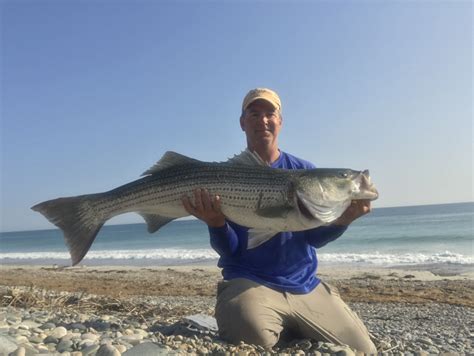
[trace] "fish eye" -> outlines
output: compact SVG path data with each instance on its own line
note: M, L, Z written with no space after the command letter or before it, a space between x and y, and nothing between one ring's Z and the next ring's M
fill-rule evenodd
M349 176L350 175L346 172L341 172L339 176L342 178L348 178Z

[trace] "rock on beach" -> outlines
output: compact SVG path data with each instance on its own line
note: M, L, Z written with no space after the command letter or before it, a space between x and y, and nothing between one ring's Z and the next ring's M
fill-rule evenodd
M295 340L283 342L268 350L256 345L241 344L233 345L221 340L213 328L199 329L191 325L193 315L206 315L211 326L215 303L215 289L219 275L204 269L191 269L181 272L178 268L169 270L138 269L129 273L117 273L111 268L92 272L88 269L73 268L60 270L30 269L38 284L49 283L48 287L1 286L1 282L14 283L9 274L6 279L0 272L0 355L20 354L31 355L36 354L74 356L112 355L207 354L224 355L229 352L238 355L263 354L362 355L349 347L312 340ZM325 280L339 288L342 296L366 324L381 354L410 355L439 354L450 355L474 355L472 325L474 305L472 298L474 291L472 279L452 279L421 280L416 272L410 271L416 278L401 278L408 273L387 271L379 273L380 278L365 278L363 272L358 275L351 271L351 276L333 280L326 276ZM96 285L87 278L96 278L99 285L111 279L120 282L122 290L136 291L136 278L143 284L139 294L119 295L109 289L104 294L101 286L89 293L75 290L57 290L64 280L71 280L81 285L83 278L90 287ZM27 283L30 273L17 273L15 281ZM141 295L145 291L151 295Z
M11 324L8 334L0 334L0 355L27 354L58 354L83 356L92 355L107 356L132 355L158 355L187 353L200 354L223 354L227 352L241 355L273 353L283 354L362 355L355 350L343 345L336 345L313 340L296 340L278 345L270 350L266 350L260 346L243 344L234 345L223 342L213 330L188 329L186 318L198 309L205 310L215 302L215 298L191 298L190 302L195 308L183 309L182 304L173 297L149 299L148 310L156 310L156 314L150 313L143 321L143 315L122 311L112 316L112 320L121 324L117 329L111 327L98 331L91 327L81 330L60 326L48 329L32 328L28 336L20 335L27 330L19 327L35 308L26 309L7 307L0 308L0 313L6 318L11 312L19 316L15 324ZM399 303L359 303L350 303L351 308L359 314L365 322L381 352L388 350L393 353L410 355L450 353L457 354L473 354L472 341L474 336L469 329L469 321L473 317L471 308L450 305L434 304L423 305ZM78 313L73 310L55 312L43 311L42 318L50 318L68 325L76 318ZM92 325L91 321L100 316L95 310L85 321L85 325ZM162 308L155 309L158 304Z

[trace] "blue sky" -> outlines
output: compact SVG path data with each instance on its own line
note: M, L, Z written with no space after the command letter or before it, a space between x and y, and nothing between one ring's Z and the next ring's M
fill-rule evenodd
M381 195L374 207L473 201L472 184L472 5L470 1L224 1L14 1L1 1L1 231L52 227L42 216L30 210L30 206L47 199L108 190L135 179L169 149L203 160L223 160L244 148L245 138L238 121L242 98L249 89L262 86L273 88L280 94L283 104L284 125L280 138L280 148L324 167L368 168ZM112 223L141 221L137 215L113 219Z

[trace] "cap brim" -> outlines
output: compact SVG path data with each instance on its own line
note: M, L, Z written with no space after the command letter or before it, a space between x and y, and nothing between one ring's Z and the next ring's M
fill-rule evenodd
M263 100L269 103L273 106L274 109L278 109L278 107L272 100L267 97L262 96L258 96L254 98L249 102L246 105L243 109L244 110L246 110L251 104L257 100Z

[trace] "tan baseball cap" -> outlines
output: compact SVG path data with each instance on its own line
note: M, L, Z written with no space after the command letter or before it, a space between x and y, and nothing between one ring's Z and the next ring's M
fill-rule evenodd
M242 111L246 110L250 104L256 100L261 99L269 102L273 107L279 111L281 111L281 102L279 97L277 93L270 89L266 88L257 88L249 91L245 97L242 104Z

